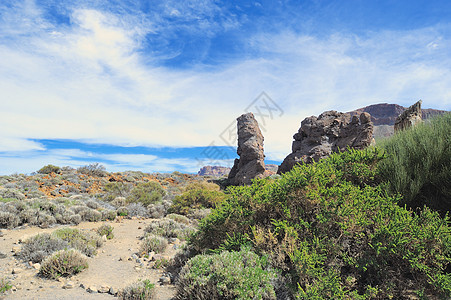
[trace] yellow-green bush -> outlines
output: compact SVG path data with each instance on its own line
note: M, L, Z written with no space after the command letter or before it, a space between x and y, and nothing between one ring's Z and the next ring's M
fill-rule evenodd
M385 183L379 184L380 176L377 164L386 156L376 148L363 151L351 150L330 157L312 165L300 165L275 180L257 180L250 186L228 188L228 197L201 222L199 230L189 242L199 251L209 251L239 250L242 245L250 245L257 253L268 256L272 266L282 271L290 286L293 294L301 299L402 299L406 294L426 295L435 298L451 296L451 230L448 217L442 218L436 213L426 208L414 213L398 205L401 197L390 194Z
M55 252L44 260L41 264L39 275L48 278L52 279L56 279L60 277L66 277L77 274L82 271L88 267L87 257L77 250L73 249L67 250L62 250Z

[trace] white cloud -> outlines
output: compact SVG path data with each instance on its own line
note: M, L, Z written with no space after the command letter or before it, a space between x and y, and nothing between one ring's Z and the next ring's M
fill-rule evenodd
M0 24L0 38L13 40L0 46L0 102L2 114L0 120L0 151L39 150L41 146L25 139L81 139L103 143L126 145L206 146L211 142L222 143L219 134L264 90L283 109L284 115L269 121L264 135L267 159L281 159L290 152L292 136L297 130L303 118L332 109L345 111L380 102L393 102L407 106L421 98L425 107L451 109L451 73L450 40L439 27L408 31L368 33L365 37L339 33L323 38L287 32L249 37L249 50L257 53L255 58L248 58L211 70L200 69L174 70L153 64L159 57L151 57L141 52L143 39L147 32L164 30L163 24L143 23L140 18L126 15L119 17L110 12L92 9L74 9L71 15L72 26L56 27L45 20L32 0L4 14ZM203 1L197 10L196 2L185 4L167 3L167 14L177 16L177 10L186 18L214 15L217 8L210 1ZM145 156L129 156L130 161L160 168L185 163L194 169L190 161L167 161ZM67 153L60 160L55 162L63 165L71 162ZM52 156L42 156L42 164L51 163ZM123 157L111 157L119 163L126 163Z

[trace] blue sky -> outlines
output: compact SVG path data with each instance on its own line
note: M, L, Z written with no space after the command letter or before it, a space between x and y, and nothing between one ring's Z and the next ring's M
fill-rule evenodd
M346 111L372 104L387 102L408 106L422 98L424 107L451 110L451 1L372 1L368 0L324 1L214 1L202 0L180 1L109 1L1 0L0 9L0 174L32 172L49 163L76 167L96 161L103 163L109 171L135 170L196 172L202 164L230 165L234 158L233 124L236 117L247 111L257 112L265 139L265 152L268 162L279 162L290 152L292 136L304 118L331 109Z

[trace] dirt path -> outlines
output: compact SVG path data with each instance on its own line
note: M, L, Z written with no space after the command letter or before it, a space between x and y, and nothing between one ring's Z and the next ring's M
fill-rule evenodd
M106 289L112 287L113 291L117 291L140 279L148 279L155 284L156 299L164 300L173 298L175 292L174 285L160 285L159 280L163 273L162 269L152 269L154 262L138 258L133 254L138 252L140 242L139 237L143 235L143 230L152 220L124 220L119 223L113 222L106 222L114 227L114 239L108 241L98 250L98 254L94 257L89 259L89 268L81 273L69 279L64 279L60 281L43 279L36 276L38 270L14 258L12 249L19 246L18 241L42 232L52 232L57 228L43 229L34 227L12 230L2 230L4 236L0 238L0 253L4 253L8 257L0 259L0 278L7 276L11 281L14 291L9 291L6 295L0 296L0 299L82 299L114 299L112 294L98 292L90 293L86 291L90 287L98 290L102 288ZM103 223L94 223L84 222L72 228L89 229L97 228ZM176 253L177 244L170 244L162 255L167 258L171 257Z

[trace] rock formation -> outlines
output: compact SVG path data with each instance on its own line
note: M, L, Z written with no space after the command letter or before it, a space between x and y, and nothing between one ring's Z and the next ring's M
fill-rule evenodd
M421 100L420 100L414 104L407 109L403 112L396 118L394 126L394 130L395 132L404 130L406 129L414 126L422 121Z
M317 117L313 116L306 118L301 122L301 126L296 134L293 136L294 140L292 144L292 153L287 156L279 167L278 174L284 173L292 169L293 166L300 162L310 163L319 160L328 156L333 152L344 151L349 147L358 149L362 149L368 146L374 141L373 136L373 124L371 121L371 115L365 112L358 117L354 115L351 119L350 114L333 111L326 111Z
M231 169L232 168L220 166L203 166L199 171L197 175L202 176L207 176L220 177L228 175Z
M264 139L257 122L252 113L246 113L237 118L237 122L238 144L237 153L240 157L239 159L235 159L234 164L228 176L230 184L235 185L243 185L250 184L253 178L263 178L265 171L263 141Z

